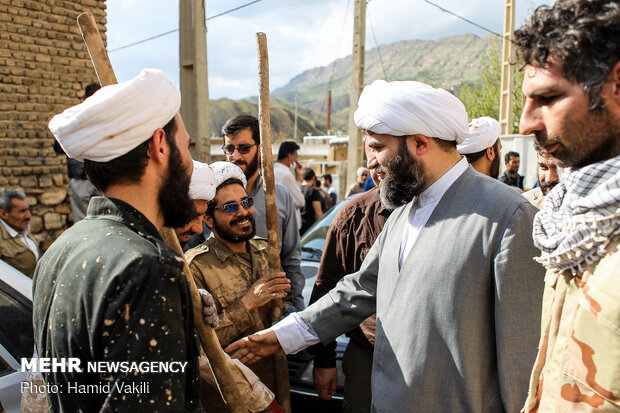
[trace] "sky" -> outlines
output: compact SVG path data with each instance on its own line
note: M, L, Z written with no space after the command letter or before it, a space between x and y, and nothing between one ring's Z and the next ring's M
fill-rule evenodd
M286 85L290 79L306 70L319 66L325 66L334 60L351 54L352 42L354 0L261 0L238 10L207 21L207 50L209 99L229 98L238 99L258 95L256 44L255 33L264 32L267 36L271 90ZM115 50L124 46L179 28L179 11L178 0L107 0L107 45L110 58L119 82L133 78L143 67L158 67L179 84L179 31L131 47ZM437 8L422 0L370 0L367 4L366 29L366 50L401 40L431 40L468 33L484 36L487 32ZM504 0L432 0L438 5L496 33L503 32ZM515 26L519 27L539 4L551 4L552 0L515 0ZM250 2L252 0L205 0L207 18Z

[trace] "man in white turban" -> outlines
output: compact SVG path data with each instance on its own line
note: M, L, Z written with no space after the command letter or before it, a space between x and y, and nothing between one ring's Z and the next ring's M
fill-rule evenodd
M221 161L210 165L215 175L216 195L208 204L205 220L212 232L211 236L202 244L187 251L185 255L197 286L208 291L212 294L220 321L219 325L215 330L221 345L225 346L242 337L272 325L273 300L282 299L282 313L286 314L292 303L291 282L283 272L270 273L268 262L267 241L263 238L254 237L255 231L253 199L246 191L246 180L242 169L232 163ZM279 362L276 357L268 357L250 367L265 385L275 394L280 403L285 395L279 393L275 374L278 370L275 363ZM215 390L215 394L209 398L210 403L217 400L217 389L205 387L206 392ZM212 411L223 411L225 406L211 405Z
M471 166L477 171L493 178L497 179L499 175L501 152L500 127L499 122L492 118L488 117L481 117L471 121L469 125L469 134L465 140L456 147L460 155L464 155Z
M176 85L159 70L145 69L137 77L122 83L104 87L92 97L54 117L49 124L50 129L69 157L84 161L85 172L91 181L105 195L91 200L86 218L73 225L58 238L41 258L33 279L33 312L36 347L40 357L53 360L77 359L81 369L55 369L43 374L47 385L57 385L60 392L47 392L52 411L143 411L147 403L149 410L201 412L198 366L198 349L195 338L192 306L181 257L161 240L159 231L164 225L172 227L185 226L195 212L188 194L192 165L189 149L190 140L179 113L180 93ZM114 369L113 363L122 361L135 366L146 364L150 367L124 371ZM70 391L70 387L102 390L84 392Z
M376 81L363 90L355 116L356 125L361 128L385 175L379 186L381 201L386 207L395 208L357 272L344 277L336 287L301 313L294 313L271 328L236 342L225 350L244 361L251 362L281 347L288 353L294 353L311 344L332 340L376 311L376 331L372 375L372 412L518 412L524 401L528 378L528 366L535 357L542 290L538 275L543 271L532 261L535 251L531 238L532 222L536 209L517 193L497 181L474 171L455 149L468 135L467 114L461 102L448 92L417 82L394 82Z

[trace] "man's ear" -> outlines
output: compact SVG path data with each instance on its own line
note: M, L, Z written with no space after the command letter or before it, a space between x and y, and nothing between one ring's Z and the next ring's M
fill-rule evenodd
M416 135L411 135L406 137L407 141L407 145L410 151L414 151L417 156L422 155L428 152L431 139L423 135L418 134Z
M613 99L615 103L616 107L620 108L620 61L618 61L611 71L610 76L609 74L608 81L610 82L611 92L611 99Z
M204 215L204 221L211 230L212 232L213 230L213 217L212 217L209 215Z
M486 149L486 157L487 157L489 161L493 161L497 155L496 156L495 150L493 146L492 146Z
M9 212L0 209L0 218L1 218L6 221L7 217L8 219L9 213Z
M169 150L168 145L166 141L164 129L158 128L153 134L153 135L149 142L148 147L147 153L149 158L159 163L163 163L165 156Z

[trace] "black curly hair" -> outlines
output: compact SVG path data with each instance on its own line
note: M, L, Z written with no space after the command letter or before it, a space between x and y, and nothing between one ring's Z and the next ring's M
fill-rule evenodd
M527 64L533 64L546 67L552 59L557 59L566 78L570 81L579 83L589 97L591 109L599 109L605 106L600 91L610 72L620 59L620 2L616 0L557 0L553 6L539 6L532 15L530 23L515 31L514 35L518 56Z

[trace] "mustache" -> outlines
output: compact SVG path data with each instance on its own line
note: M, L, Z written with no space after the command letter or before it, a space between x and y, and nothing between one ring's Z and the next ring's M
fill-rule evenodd
M382 166L379 166L375 168L374 171L379 174L387 174L387 170L386 168Z
M242 221L247 220L251 223L253 223L253 217L251 214L247 214L243 216L232 220L230 221L230 225L233 225L242 222Z

